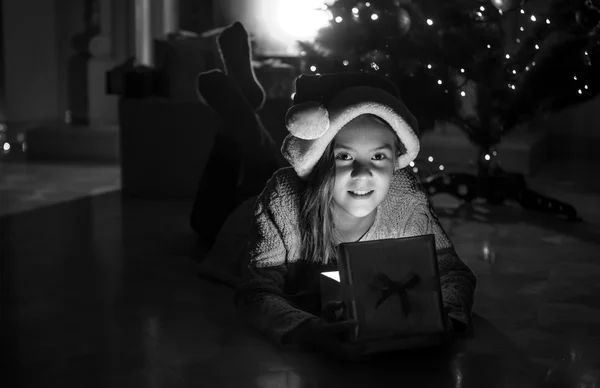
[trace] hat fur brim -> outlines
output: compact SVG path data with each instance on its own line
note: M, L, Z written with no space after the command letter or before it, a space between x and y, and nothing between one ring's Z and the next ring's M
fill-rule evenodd
M336 95L327 106L329 114L329 127L322 136L315 139L301 139L290 134L284 139L281 150L284 157L292 166L300 178L308 177L328 146L340 130L351 121L359 116L366 114L372 114L385 121L397 134L406 151L397 158L395 169L397 170L405 167L417 157L420 147L418 135L418 125L415 118L406 107L401 100L381 89L364 86L346 88Z

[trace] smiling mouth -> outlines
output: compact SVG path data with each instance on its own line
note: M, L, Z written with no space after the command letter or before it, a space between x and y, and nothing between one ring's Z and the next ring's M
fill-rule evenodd
M368 198L373 192L373 190L367 190L363 191L348 191L348 192L352 197L357 198Z

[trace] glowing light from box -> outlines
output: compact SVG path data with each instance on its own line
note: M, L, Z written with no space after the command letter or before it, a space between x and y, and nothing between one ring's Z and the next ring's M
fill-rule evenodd
M283 34L285 38L290 38L296 40L309 40L315 38L320 29L327 26L332 16L330 11L328 11L324 1L320 0L291 0L283 1L281 0L274 3L269 1L268 6L264 7L264 12L267 13L265 20L273 20L273 15L276 17L269 29L272 36L277 38Z
M332 271L328 272L322 272L323 275L328 277L338 282L340 282L340 278L339 271Z

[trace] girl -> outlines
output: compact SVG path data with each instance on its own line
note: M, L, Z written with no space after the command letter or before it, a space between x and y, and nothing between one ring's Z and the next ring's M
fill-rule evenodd
M257 329L281 345L306 346L344 357L359 356L360 350L357 346L338 339L340 333L353 327L357 323L348 321L336 322L325 318L342 306L339 302L320 307L319 272L336 269L336 247L339 243L394 238L427 234L435 235L444 306L447 316L447 327L452 331L464 331L469 324L476 278L472 272L458 257L430 205L428 198L407 166L415 159L419 150L417 121L401 102L397 88L386 79L372 74L343 74L302 76L297 79L294 103L286 116L286 124L290 133L283 142L282 153L291 166L277 171L269 181L255 204L255 218L246 258L245 278L236 292L236 303L244 318Z

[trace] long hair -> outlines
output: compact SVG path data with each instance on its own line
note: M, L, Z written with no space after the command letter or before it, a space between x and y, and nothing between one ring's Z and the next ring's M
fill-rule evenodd
M334 222L332 207L335 179L335 160L334 153L335 141L332 140L310 174L300 196L300 235L301 239L300 258L312 262L319 262L325 264L337 259L337 246L341 241L341 235ZM394 130L385 121L374 115L366 114L357 117L363 118L364 116L384 124L395 136L396 156L405 151L404 147Z

